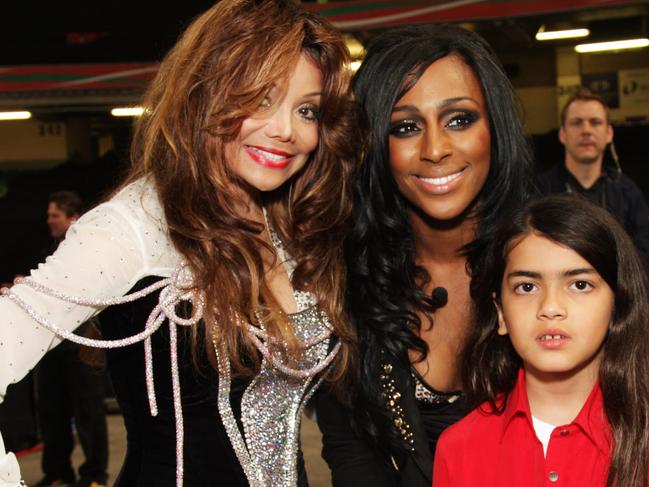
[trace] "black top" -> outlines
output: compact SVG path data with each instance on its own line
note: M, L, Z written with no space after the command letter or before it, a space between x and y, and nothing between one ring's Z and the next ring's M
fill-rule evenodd
M153 369L159 413L156 417L151 416L146 389L144 362L144 346L142 342L123 348L107 350L107 364L118 402L123 413L127 434L127 450L123 466L115 483L115 487L176 487L176 439L171 377L170 351L168 326L165 324L152 335ZM217 405L218 375L209 362L205 347L199 347L203 352L199 355L197 366L192 362L191 327L178 327L178 357L184 424L184 487L247 486L247 481L221 421ZM159 291L131 303L109 307L101 313L101 328L104 339L119 339L141 332L151 311L158 302ZM241 398L250 380L233 380L231 387L231 403L235 417L240 418ZM143 289L162 278L151 276L140 280L128 294ZM297 463L300 486L308 486L301 451Z
M462 396L461 391L445 392L438 391L427 384L413 366L411 370L415 385L416 396L418 408L426 435L429 443L432 456L434 458L438 440L444 430L451 425L463 418L468 412ZM419 397L418 388L422 389L424 393L423 397Z
M412 447L400 461L389 457L384 453L377 451L355 427L354 414L323 389L318 394L316 404L317 420L323 435L323 457L332 469L332 482L334 487L430 487L432 482L434 448L442 431L468 413L461 400L443 405L425 404L416 398L415 387L411 374L411 367L405 367L401 362L386 359L386 363L381 365L390 388L385 398L388 409L395 411L394 420L406 433L408 442Z
M448 427L463 418L468 412L462 400L459 399L454 402L443 402L435 404L418 401L419 405L419 410L430 447L431 454L434 458L437 443L442 432Z

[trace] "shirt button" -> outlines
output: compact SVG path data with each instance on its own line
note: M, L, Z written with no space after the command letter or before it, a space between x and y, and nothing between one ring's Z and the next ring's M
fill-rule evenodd
M552 482L556 482L559 478L559 474L555 471L551 471L548 476L549 480Z
M569 434L569 430L567 429L563 429L560 431L560 435L563 436L568 436Z

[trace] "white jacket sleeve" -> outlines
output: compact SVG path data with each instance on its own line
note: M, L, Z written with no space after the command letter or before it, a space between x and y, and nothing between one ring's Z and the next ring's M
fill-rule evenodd
M65 239L53 255L31 272L30 277L34 281L64 294L92 299L102 299L123 295L136 282L142 272L144 260L142 244L132 222L110 203L99 206L85 215L69 229ZM47 351L58 343L59 339L32 319L28 313L4 295L0 300L0 400L4 398L7 386L18 381L27 374ZM58 327L72 331L102 309L75 305L35 290L25 284L17 284L11 289L34 313L45 318Z
M3 441L0 435L0 487L17 487L25 485L21 483L21 477L18 463L14 454L5 452Z
M116 206L109 202L99 206L85 215L70 228L65 239L53 255L31 272L30 278L38 283L66 294L93 299L99 299L124 295L140 277L145 260L142 243L132 221ZM49 349L54 347L60 340L32 319L29 314L6 296L1 296L0 301L0 402L4 399L8 386L24 377L36 364ZM58 327L71 331L102 309L75 305L47 295L23 284L17 284L11 289L34 313L45 318ZM20 474L15 456L11 453L7 454L0 436L0 487L20 486Z

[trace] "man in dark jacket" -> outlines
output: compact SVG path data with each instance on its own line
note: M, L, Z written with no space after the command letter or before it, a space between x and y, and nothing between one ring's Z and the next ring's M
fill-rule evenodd
M631 179L622 173L614 153L613 158L616 164L604 164L604 152L613 139L613 128L610 122L609 108L600 97L585 89L580 89L570 97L561 112L561 126L559 130L559 138L565 149L564 162L557 164L539 178L538 185L542 194L570 193L577 194L606 209L620 221L633 239L645 262L649 262L649 209L641 191Z
M46 487L104 487L106 483L108 454L107 428L103 401L104 397L103 383L104 379L104 370L91 362L89 353L84 353L83 347L71 342L65 341L44 356L39 365L37 379L39 397L38 408L44 446L42 460L42 468L45 475L36 485ZM79 217L82 211L82 202L77 193L61 191L51 194L47 214L47 220L53 244L46 250L48 255L55 250L64 238L69 228ZM79 468L80 479L75 482L75 474L71 462L74 440L72 426L73 418L79 440L85 456L85 461ZM90 337L95 325L89 321L81 325L74 333Z

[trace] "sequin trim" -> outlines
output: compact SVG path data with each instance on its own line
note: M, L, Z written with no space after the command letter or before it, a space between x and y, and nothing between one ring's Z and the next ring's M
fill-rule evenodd
M293 454L293 445L297 445L300 419L298 412L301 408L303 398L314 376L328 365L333 356L327 357L328 337L304 349L297 366L303 369L291 372L288 367L280 367L281 363L278 357L264 356L260 370L244 393L241 404L242 420L246 443L250 454L262 470L267 481L266 485L279 486L293 486L297 484L296 458ZM325 319L314 307L308 311L290 316L297 337L305 342L317 336L322 328Z
M327 353L333 329L326 315L318 311L313 294L292 289L299 312L289 315L303 350L303 354L294 368L282 363L282 359L272 353L271 340L264 329L263 321L259 327L246 323L249 336L262 355L260 371L244 391L241 404L242 434L233 413L230 401L230 365L225 353L220 348L217 336L213 334L213 341L219 372L218 408L227 434L249 483L252 487L293 486L297 484L297 455L301 414L306 404L322 381L325 374L318 376L331 362L339 351L341 344L337 343L331 352ZM278 256L290 277L294 268L292 260L286 255L281 241L265 219L267 227Z
M461 394L452 392L450 393L442 393L434 390L422 382L418 374L413 371L411 373L415 386L415 396L417 400L429 404L439 404L452 403L458 400L461 396Z
M235 417L230 404L230 397L231 373L229 361L225 352L221 350L217 342L216 335L213 335L213 341L214 349L216 354L219 373L218 398L217 400L219 413L223 424L231 444L247 479L249 483L250 487L265 487L263 473L255 464L249 454L243 439L239 431Z
M213 334L213 344L217 358L219 373L218 407L222 422L241 466L251 487L286 486L293 486L297 484L297 469L296 465L300 422L304 408L324 379L325 375L320 375L309 389L309 385L316 375L304 375L301 371L285 367L278 367L279 360L268 361L264 356L260 372L244 392L241 406L244 435L242 435L234 415L230 401L231 370L227 356L219 347L216 336ZM319 370L327 366L334 354L325 354L329 343L329 339L319 342L304 353L314 360L320 362ZM339 343L333 348L336 352L340 347Z
M153 374L151 340L151 335L159 329L166 319L169 323L171 371L176 435L176 486L182 487L184 474L183 468L184 464L183 452L184 438L184 430L177 353L177 326L193 326L201 320L205 306L205 296L204 292L193 289L193 278L186 263L181 263L172 276L134 293L123 296L103 299L91 299L65 294L38 283L29 278L18 279L17 283L26 285L44 294L78 305L100 308L132 302L161 288L158 303L150 313L143 331L132 336L116 340L99 340L83 337L56 326L38 313L9 288L3 288L0 293L18 305L35 321L59 337L82 345L99 348L119 348L143 341L145 353L145 372L148 397L151 415L156 417L158 413ZM180 318L175 311L176 306L184 301L192 303L192 315L188 318Z
M251 339L263 356L261 372L246 389L242 403L242 421L249 425L246 435L250 440L247 446L240 432L229 401L231 378L230 366L226 355L220 351L215 338L214 344L219 372L218 406L222 421L237 457L251 486L264 487L271 485L294 485L298 482L296 466L300 420L304 407L324 378L324 373L308 388L313 379L330 365L340 349L339 341L327 355L333 329L325 314L318 312L313 294L293 289L293 295L300 311L294 314L297 338L303 342L304 354L300 364L303 368L293 368L284 364L270 352L267 344L270 340L263 329L246 323ZM176 437L176 487L182 487L184 475L184 428L177 351L177 326L194 326L201 320L206 303L205 293L194 288L192 275L186 263L182 262L170 277L161 280L141 290L124 296L99 299L91 299L67 294L40 284L29 278L21 278L15 283L26 285L39 292L76 305L100 308L132 302L161 289L158 303L150 313L143 331L132 336L116 340L98 340L79 336L52 323L24 301L10 288L1 288L0 293L18 305L35 321L59 337L86 346L100 348L118 348L144 341L146 387L151 415L157 417L158 411L153 374L151 337L165 321L169 321L170 355ZM268 427L277 420L277 410L282 410L285 427L278 442L282 453L269 455L264 443ZM290 277L295 263L286 254L279 238L267 223L271 240ZM267 404L274 398L287 399L288 395L282 396L290 387L291 399L280 405L275 402L275 412L261 411L259 406ZM174 310L182 301L192 304L192 316L182 319ZM258 427L257 421L263 414L265 426ZM276 391L278 384L287 390Z
M294 271L296 263L287 253L279 236L269 222L267 212L265 208L263 208L263 214L265 223L268 230L271 241L279 259L286 269L289 278L291 277ZM293 289L293 293L298 309L303 310L308 308L317 304L315 297L312 293Z

